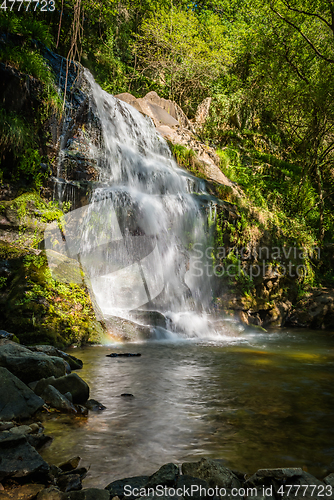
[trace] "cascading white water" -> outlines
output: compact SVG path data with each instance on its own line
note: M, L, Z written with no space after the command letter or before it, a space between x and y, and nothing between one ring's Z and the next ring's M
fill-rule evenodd
M157 132L151 120L130 106L102 90L89 72L85 69L85 77L91 88L91 105L100 122L104 146L96 153L100 176L99 186L93 190L89 205L73 211L67 216L64 241L58 244L57 251L61 251L70 257L78 260L89 280L89 286L104 317L112 316L131 317L131 311L142 308L157 310L165 314L173 324L172 330L180 331L184 336L203 337L210 327L206 316L212 297L210 277L191 257L191 248L196 243L201 243L204 249L208 234L208 216L195 194L205 193L205 183L179 168L173 159L167 144Z

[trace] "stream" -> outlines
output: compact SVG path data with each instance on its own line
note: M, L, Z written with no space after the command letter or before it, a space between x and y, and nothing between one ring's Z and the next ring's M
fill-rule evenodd
M334 402L332 391L334 380L334 362L333 335L329 332L280 329L264 333L256 331L221 332L221 336L214 339L175 339L126 344L118 344L72 349L71 353L84 361L84 368L78 373L91 387L91 397L105 405L107 409L98 413L90 411L88 417L77 417L54 414L44 418L45 432L53 436L55 440L42 456L51 463L57 464L75 455L82 456L82 465L91 468L84 482L85 487L103 487L113 480L138 475L151 474L166 462L196 461L201 457L222 459L224 464L233 469L249 473L265 467L306 467L308 472L318 475L332 463L334 452ZM142 357L122 358L105 357L110 352L140 352ZM124 392L134 396L121 397Z

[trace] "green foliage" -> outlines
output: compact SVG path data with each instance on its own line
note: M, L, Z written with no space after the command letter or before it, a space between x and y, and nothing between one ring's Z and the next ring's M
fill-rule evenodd
M37 217L43 222L47 223L55 221L61 222L63 216L70 208L70 202L66 203L62 210L60 207L59 202L53 201L48 202L44 200L35 192L29 192L21 195L11 202L10 206L16 210L18 218L22 221L26 216L30 215L33 217Z
M27 123L25 119L21 117L16 113L7 111L3 109L0 109L0 149L4 151L9 149L13 145L15 145L14 154L21 150L29 147L33 144L33 139Z
M194 112L194 107L205 95L211 83L217 79L220 73L232 59L231 54L227 49L229 43L224 26L217 15L210 11L197 16L193 11L180 8L165 9L161 8L144 19L141 26L141 33L137 35L133 50L144 73L149 75L151 79L158 82L168 89L168 97L175 100L189 112Z
M37 255L28 252L21 261L22 267L18 268L13 281L10 286L6 299L7 307L1 313L2 324L17 334L21 341L26 343L45 342L59 346L64 346L74 343L79 344L83 342L97 341L103 333L100 325L96 320L87 289L83 286L72 284L64 284L53 279L44 253Z
M168 141L169 146L174 157L177 163L181 166L185 168L189 171L194 175L200 178L206 178L205 174L204 174L201 162L197 159L196 154L193 150L179 144L173 144L172 142Z
M53 43L53 38L46 23L41 20L36 18L31 12L24 12L24 16L13 10L12 12L1 13L0 20L0 31L4 31L6 33L21 35L26 40L32 39L40 42L50 47Z
M17 164L16 171L16 179L22 178L26 178L28 182L33 182L38 189L42 186L45 175L41 173L40 165L42 160L38 151L33 149L28 149L24 155L20 159Z
M0 290L6 287L7 281L7 277L0 277Z

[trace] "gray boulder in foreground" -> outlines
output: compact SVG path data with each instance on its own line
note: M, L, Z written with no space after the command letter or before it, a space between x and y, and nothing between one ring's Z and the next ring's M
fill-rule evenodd
M214 460L202 458L199 462L188 462L182 464L182 474L192 476L207 481L210 487L216 487L229 489L232 488L240 488L241 484L236 475L229 469Z
M65 375L65 364L63 358L49 356L43 353L35 353L24 347L18 344L10 344L0 345L0 366L8 369L12 373L25 383L29 383L46 377L55 376L56 378Z
M5 368L0 367L0 418L3 420L9 420L19 418L29 418L44 405L44 401L39 397L18 378Z
M15 436L9 432L5 432L0 435L0 481L8 477L13 477L18 478L26 476L36 472L47 474L49 470L49 466L42 458L39 454L27 441L25 435Z

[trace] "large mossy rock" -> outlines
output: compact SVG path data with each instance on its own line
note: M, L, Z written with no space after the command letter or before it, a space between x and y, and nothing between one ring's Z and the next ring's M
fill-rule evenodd
M53 376L57 378L65 375L65 364L63 358L49 356L43 353L35 353L20 345L16 344L6 344L1 346L0 347L0 366L8 369L12 373L25 383L29 383L45 377L49 377Z
M0 291L0 319L1 327L13 333L25 344L51 344L58 347L91 342L100 342L104 334L104 326L97 320L82 271L71 264L56 263L59 269L59 277L54 277L45 252L33 247L44 238L44 230L48 227L48 222L60 216L61 212L51 208L37 195L28 193L10 201L1 201L0 214L0 276L5 276L5 282Z
M44 405L44 401L39 397L19 379L5 368L0 367L0 418L6 420L28 418L30 417Z

